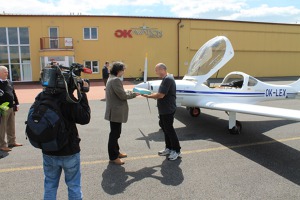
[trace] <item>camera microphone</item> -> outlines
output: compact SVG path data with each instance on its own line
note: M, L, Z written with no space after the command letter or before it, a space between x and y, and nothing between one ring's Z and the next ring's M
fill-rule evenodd
M92 70L89 68L84 67L83 69L83 73L92 74Z

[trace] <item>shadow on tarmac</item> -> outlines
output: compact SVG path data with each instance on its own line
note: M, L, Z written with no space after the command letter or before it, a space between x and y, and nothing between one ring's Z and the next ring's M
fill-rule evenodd
M298 122L287 120L250 121L246 121L242 122L243 127L242 134L236 135L224 134L228 132L228 120L221 119L215 116L208 115L203 113L197 118L191 117L185 108L179 107L176 112L175 118L186 126L184 127L175 129L178 135L179 141L196 140L206 140L218 143L227 147L245 157L268 169L281 176L298 185L300 185L300 155L298 150L279 142L263 134L264 133L277 127L295 123ZM147 136L140 130L143 136L136 140L145 140L148 146L149 141L165 141L161 130L151 133ZM236 145L250 144L252 143L256 143L256 145L246 145L243 147L239 146L239 148L231 148ZM259 145L260 143L264 145Z
M9 155L9 154L10 153L6 152L0 150L0 159L3 158L4 158Z
M107 167L102 174L102 179L101 186L105 192L111 195L115 195L124 192L128 186L129 186L133 183L140 181L147 178L153 178L159 180L162 184L176 186L180 185L183 182L184 178L182 171L181 167L180 169L181 158L171 162L166 159L159 165L151 167L145 167L135 172L126 172L124 167L109 163ZM161 176L155 174L159 169L160 167Z

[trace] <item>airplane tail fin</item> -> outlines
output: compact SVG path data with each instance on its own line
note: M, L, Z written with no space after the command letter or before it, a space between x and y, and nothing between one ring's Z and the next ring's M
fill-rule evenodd
M288 85L298 90L299 93L300 91L300 77L298 80Z

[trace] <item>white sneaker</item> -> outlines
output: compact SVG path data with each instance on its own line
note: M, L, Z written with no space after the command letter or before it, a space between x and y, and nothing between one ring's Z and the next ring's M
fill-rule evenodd
M158 155L163 156L165 156L170 155L171 151L171 150L167 148L158 152Z
M168 155L168 159L173 161L174 160L175 160L180 157L181 157L181 152L177 152L173 150L172 150L169 156Z

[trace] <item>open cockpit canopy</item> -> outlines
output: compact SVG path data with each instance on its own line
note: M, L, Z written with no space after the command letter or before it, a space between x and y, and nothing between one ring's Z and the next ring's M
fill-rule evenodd
M221 68L233 57L234 53L232 46L230 42L226 37L222 36L218 36L206 42L198 51L197 51L192 60L189 67L188 72L185 76L202 76L201 81L205 81L215 73Z

